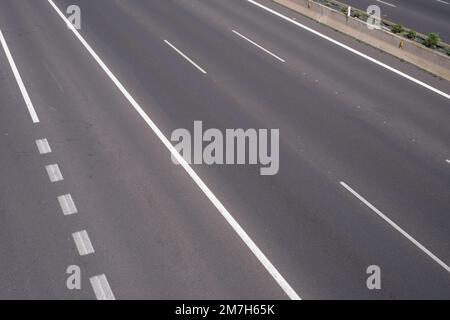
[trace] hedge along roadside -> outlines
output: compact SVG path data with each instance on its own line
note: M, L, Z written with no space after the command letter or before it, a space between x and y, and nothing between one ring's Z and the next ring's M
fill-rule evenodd
M450 49L448 45L441 42L437 43L436 48L432 49L427 47L423 44L429 37L424 36L402 27L400 32L396 34L389 31L396 28L396 24L385 20L381 20L381 28L377 29L369 28L366 21L369 16L366 12L351 8L350 16L347 16L348 10L348 6L336 1L326 0L271 0L273 1L332 28L388 53L412 64L446 80L450 81L450 57L448 53ZM327 3L325 5L318 2Z

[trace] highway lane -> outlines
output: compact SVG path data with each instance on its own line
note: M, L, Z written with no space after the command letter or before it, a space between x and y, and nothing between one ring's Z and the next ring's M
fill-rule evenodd
M448 261L448 204L449 177L444 160L448 153L448 103L444 98L364 61L242 1L94 2L80 2L84 20L82 33L168 136L173 129L192 126L194 120L203 120L206 127L227 128L281 128L281 168L278 176L260 177L256 167L198 166L194 167L303 298L355 298L448 297L449 287L448 274L344 190L338 183L344 179L423 242L444 260ZM106 273L117 297L184 298L189 297L276 298L285 296L181 169L173 166L162 145L136 115L46 3L2 3L1 29L9 32L14 51L47 128L49 137L63 142L58 150L68 183L83 206L77 218L89 231L97 253L86 267L91 274L101 271ZM365 286L365 268L374 262L381 265L385 275L382 292L370 292ZM205 77L163 42L168 38L209 72ZM286 60L284 64L237 36L233 28ZM438 82L414 69L382 56L386 60L446 89L448 84Z
M367 0L346 0L341 2L346 3L362 10L366 10L371 5L378 5L381 9L382 17L388 20L399 23L407 27L424 34L435 32L439 33L444 42L449 43L450 41L450 2L437 0L393 0L389 1Z
M71 293L65 289L65 271L68 265L74 263L84 264L75 256L75 249L72 245L68 226L61 216L52 214L59 210L55 194L65 187L62 185L49 186L49 179L44 168L49 157L41 157L36 149L35 139L42 131L30 125L30 117L24 110L24 103L5 56L0 54L0 90L2 115L0 119L0 147L1 151L0 162L1 167L0 222L0 299L41 299L45 297L53 299L94 299L93 294L89 291ZM41 187L48 184L48 188Z
M125 100L77 42L46 3L6 1L1 4L2 29L20 68L41 120L39 138L46 137L62 170L65 188L58 191L50 189L47 194L34 194L37 199L56 205L23 212L15 201L4 210L9 225L19 225L22 232L9 237L1 245L5 252L13 247L11 241L20 241L23 234L41 232L46 241L35 239L40 244L54 242L45 255L36 257L18 247L14 252L17 259L3 260L5 277L16 278L14 269L23 259L31 260L27 268L36 268L41 264L49 265L47 277L33 277L25 272L17 275L24 279L24 283L11 281L16 294L12 296L6 291L2 291L2 298L67 298L72 293L65 287L66 267L74 263L82 268L82 297L94 298L88 277L105 273L116 298L156 299L195 298L199 299L238 298L287 298L273 280L216 212L212 205L192 184L191 180L182 170L174 167L160 142L128 106ZM70 233L85 229L89 234L96 253L79 258ZM70 191L78 210L77 214L64 217L56 201L56 196ZM35 168L36 174L42 171L42 180L31 178L26 183L45 190L51 187L43 165ZM18 211L23 215L32 213L35 219L41 219L39 224L26 223L14 214ZM32 129L25 107L19 101L14 104L14 112L22 114ZM37 154L34 137L29 137L28 152ZM12 122L10 136L21 135L20 126ZM65 227L58 233L54 232L60 219L64 219ZM5 113L2 119L10 122L14 120ZM49 233L42 225L54 226ZM12 174L2 181L13 181ZM27 294L31 287L35 295ZM19 192L15 197L27 196ZM25 197L22 202L32 202ZM54 294L47 292L49 286Z

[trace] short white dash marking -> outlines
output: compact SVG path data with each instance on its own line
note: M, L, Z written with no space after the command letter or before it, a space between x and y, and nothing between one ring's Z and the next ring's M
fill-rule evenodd
M344 182L340 182L340 184L357 198L385 221L401 234L431 258L448 272L450 273L450 267L420 243L400 227L369 202L349 186Z
M450 159L449 159L447 160L445 161L450 164Z
M46 170L48 174L49 178L52 183L64 180L64 179L58 165L57 164L54 164L46 166Z
M5 39L1 30L0 31L0 41L4 50L14 75L17 83L19 87L32 119L33 123L39 123L39 119L27 91L13 58Z
M97 300L116 300L105 275L103 274L101 275L95 276L90 278L90 282L96 296Z
M204 74L207 74L207 72L202 68L186 55L172 44L169 41L165 40L163 41L170 46L173 49L180 55L194 66L200 71Z
M249 42L258 48L263 51L280 61L284 63L286 62L286 61L270 51L266 49L250 39L245 36L234 30L231 31L234 33L245 40Z
M58 197L58 201L61 207L62 211L64 215L70 215L75 214L78 212L74 202L71 195L69 194L65 195L63 195Z
M40 140L36 140L36 144L40 154L44 155L45 154L51 153L52 151L48 142L47 139L38 139Z
M437 2L438 2L448 5L450 4L449 2L441 0L437 0Z
M80 255L83 256L94 253L95 251L89 238L88 233L84 230L82 231L73 233L72 235L77 248Z

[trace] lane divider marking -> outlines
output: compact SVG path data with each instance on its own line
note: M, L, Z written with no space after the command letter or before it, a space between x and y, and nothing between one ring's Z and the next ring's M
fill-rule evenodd
M240 33L234 30L231 31L234 33L245 40L249 42L263 51L280 61L284 63L286 62L286 61L270 51L259 45L257 43L246 37Z
M58 164L51 164L53 165L48 165L45 167L48 174L49 178L52 183L58 182L64 180L64 179L60 170Z
M73 233L72 235L80 256L83 256L91 254L95 252L94 248L93 247L88 234L86 230L81 231Z
M97 300L115 300L115 298L107 279L105 275L101 274L102 275L95 276L90 278L90 282L96 296Z
M78 211L73 200L71 195L69 194L65 195L63 195L58 197L58 201L62 210L62 211L65 216L74 214L78 213Z
M409 75L388 65L344 44L311 28L296 21L282 14L259 3L253 0L242 0L248 2L262 9L287 21L294 24L299 27L324 39L336 45L361 57L388 70L421 86L442 96L447 99L450 99L450 94L448 94Z
M52 152L52 151L48 142L47 139L38 139L40 140L36 140L36 144L40 154L42 155L47 154Z
M29 112L32 119L33 123L39 123L39 119L35 110L32 102L29 96L26 88L23 82L19 72L13 58L5 39L1 30L0 31L0 41L4 50L18 85Z
M349 186L344 182L339 183L348 191L357 198L374 212L396 230L406 238L427 255L431 258L448 272L450 273L450 267L434 254L410 235L394 222L385 215L368 201Z
M376 1L392 7L396 7L396 5L390 3L380 0L376 0Z
M52 0L47 0L64 22L74 34L124 96L135 110L152 130L170 152L191 178L203 192L241 239L247 246L268 272L287 295L291 299L298 300L302 299L294 290L249 236L214 194L209 188L173 146L170 142L133 97L92 48L59 9Z
M167 40L164 40L164 42L177 52L180 55L194 66L200 71L204 74L207 74L207 72L202 68L186 55L172 44Z

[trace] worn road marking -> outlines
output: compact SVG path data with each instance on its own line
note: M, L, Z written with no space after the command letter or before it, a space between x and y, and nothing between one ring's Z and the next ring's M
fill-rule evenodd
M53 165L48 165L46 166L46 170L48 174L49 178L52 183L64 180L64 179L58 165L56 164L51 164Z
M69 194L65 195L63 195L58 197L58 201L61 207L62 211L64 215L70 215L75 214L78 212L74 202L71 195Z
M72 235L77 248L80 255L83 256L94 253L95 251L89 238L87 231L83 230L83 231L73 233Z
M40 140L36 140L36 144L40 154L44 155L45 154L51 153L52 151L48 142L47 139L38 139Z
M70 29L103 70L129 102L134 109L161 141L200 189L216 208L222 216L251 251L290 299L300 300L300 297L284 278L250 237L234 218L210 189L180 154L144 110L102 60L97 54L54 3L52 0L47 0L63 21L65 25L69 25Z
M39 119L27 91L13 58L5 39L1 30L0 31L0 41L4 50L14 75L23 97L33 122L34 123L39 123Z
M97 300L116 300L105 275L101 274L102 275L95 276L90 278L90 282L96 296Z
M396 230L405 237L422 251L426 254L442 267L448 272L450 273L450 267L420 243L400 227L369 202L349 186L344 182L340 182L341 185L368 207L385 221Z

